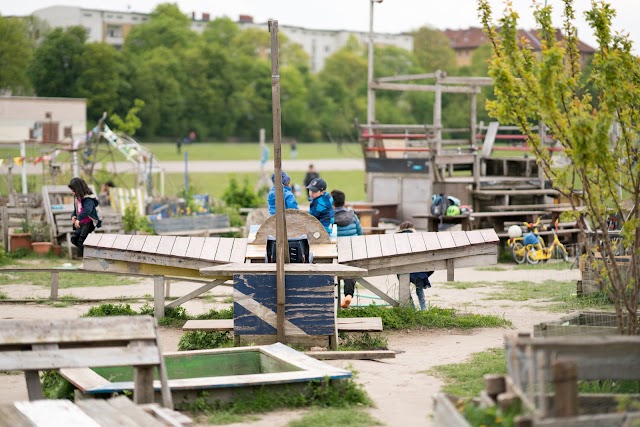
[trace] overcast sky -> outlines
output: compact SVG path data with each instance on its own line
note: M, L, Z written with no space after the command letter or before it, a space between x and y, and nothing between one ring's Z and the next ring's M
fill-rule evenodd
M236 21L240 13L253 16L255 22L265 22L270 18L277 19L280 24L322 29L339 29L369 31L369 0L178 0L177 4L183 12L190 14L195 11L198 18L202 12L208 12L213 17L226 15ZM480 26L477 16L477 0L385 0L379 4L375 4L374 28L375 32L388 32L395 33L409 31L426 25L441 29ZM147 13L163 1L151 0L0 0L0 15L28 15L37 9L55 5L75 5L88 8L143 12ZM614 29L630 33L637 51L640 43L640 0L608 0L619 13L614 22ZM590 6L591 0L574 0L580 39L595 47L595 40L584 19L584 11ZM534 0L513 0L521 17L522 28L534 28L531 8ZM502 14L504 0L491 0L495 17ZM562 5L561 0L546 0L556 8L557 26L561 25L559 18Z

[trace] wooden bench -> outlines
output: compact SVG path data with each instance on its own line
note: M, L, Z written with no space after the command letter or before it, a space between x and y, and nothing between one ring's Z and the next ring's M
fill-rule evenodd
M96 367L131 366L135 369L134 381L134 403L154 403L153 368L157 367L160 380L163 406L173 409L172 397L168 385L167 371L158 343L155 319L147 316L118 316L114 317L44 320L0 320L0 370L24 370L30 400L44 399L38 371L48 370Z
M118 396L110 399L102 400L89 399L85 400L79 400L75 403L65 399L49 400L23 401L0 403L0 427L27 427L55 425L60 426L124 426L169 427L193 426L193 422L190 418L176 411L161 407L156 404L137 405L125 396Z
M337 327L339 332L378 332L383 330L382 319L379 317L368 317L364 318L337 318ZM188 320L183 327L184 331L234 331L234 323L233 319L216 319L214 320Z

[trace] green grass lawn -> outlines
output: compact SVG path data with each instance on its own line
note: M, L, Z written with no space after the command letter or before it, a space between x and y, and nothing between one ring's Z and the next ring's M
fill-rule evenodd
M243 172L235 173L231 172L219 173L214 172L210 173L189 173L189 185L193 187L197 194L208 194L214 198L220 199L229 185L231 178L235 178L240 185L244 185L246 179L249 183L250 188L255 189L259 179L259 172ZM323 170L322 177L328 182L328 190L339 189L345 192L348 201L360 201L366 199L365 190L365 172L361 170L357 171L337 171ZM167 173L165 177L165 195L170 196L178 194L184 187L184 173ZM118 174L115 185L132 188L135 186L135 176L131 174ZM42 177L37 175L29 175L28 180L28 187L30 192L40 192L42 187ZM305 171L291 172L290 175L293 183L298 183L302 188ZM299 204L308 206L309 202L306 197L306 192L303 188L301 194L297 199ZM7 181L0 179L0 194L7 194ZM14 189L20 191L21 182L19 177L14 177ZM66 175L58 177L58 183L67 183L71 176ZM159 179L156 175L154 179L154 187L159 189ZM266 207L266 195L263 201Z
M176 145L172 143L146 143L142 145L151 150L160 161L180 161L184 159L184 153L188 151L188 159L193 160L260 160L261 154L259 143L225 143L197 142L189 145L183 146L181 155L177 153ZM318 143L297 143L297 159L313 161L315 159L362 158L362 151L359 143L349 143L341 144L341 147L334 143L316 142ZM283 160L291 159L291 148L289 144L283 144L281 152ZM273 158L273 143L267 143L270 157L271 162Z

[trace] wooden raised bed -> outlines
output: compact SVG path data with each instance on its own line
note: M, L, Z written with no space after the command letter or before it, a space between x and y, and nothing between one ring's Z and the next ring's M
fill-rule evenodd
M562 317L558 320L547 322L543 322L534 326L534 337L546 337L573 336L577 335L584 336L618 335L616 323L616 314L612 312L579 312ZM623 319L623 323L626 323L626 319Z

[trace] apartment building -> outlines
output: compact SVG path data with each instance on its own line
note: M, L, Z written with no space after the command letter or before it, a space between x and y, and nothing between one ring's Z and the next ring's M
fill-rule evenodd
M81 26L85 28L90 42L105 42L118 48L122 47L125 39L132 26L143 23L149 19L149 14L126 11L113 11L83 8L72 6L52 6L34 11L33 15L47 22L53 27L60 27ZM354 36L363 44L368 43L369 37L368 32L362 32L343 30L333 30L311 29L293 26L280 25L280 31L288 36L294 42L300 44L310 57L310 68L312 72L318 72L323 68L326 58L345 45L350 36ZM389 45L399 47L411 51L413 47L413 38L411 34L374 33L374 43L380 46ZM210 19L210 13L203 13L197 16L194 11L191 15L191 29L197 32L202 32ZM250 15L241 15L237 22L240 28L258 28L263 29L267 28L267 23L255 23Z

